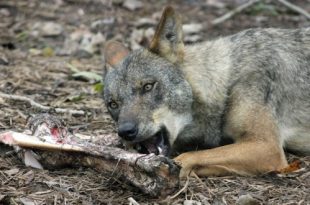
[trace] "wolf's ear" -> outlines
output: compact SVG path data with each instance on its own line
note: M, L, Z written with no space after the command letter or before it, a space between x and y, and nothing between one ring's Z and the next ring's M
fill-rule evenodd
M122 44L116 41L109 41L105 44L103 52L106 61L110 66L114 67L120 63L129 53L129 50Z
M152 52L157 54L167 59L173 63L179 62L183 62L184 52L183 35L181 19L180 15L176 13L172 7L169 6L164 9L162 16L158 25L154 36L151 42L150 48L149 48Z

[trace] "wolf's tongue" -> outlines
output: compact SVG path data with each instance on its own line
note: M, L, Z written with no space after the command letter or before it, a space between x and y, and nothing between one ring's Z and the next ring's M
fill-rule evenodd
M167 154L167 147L164 143L164 139L162 133L159 133L152 138L148 140L143 142L143 145L145 148L149 153L153 153L157 155L162 154L164 155Z
M149 153L153 153L158 154L158 150L156 145L157 144L152 141L154 140L150 140L143 143L143 144L145 148L146 148Z

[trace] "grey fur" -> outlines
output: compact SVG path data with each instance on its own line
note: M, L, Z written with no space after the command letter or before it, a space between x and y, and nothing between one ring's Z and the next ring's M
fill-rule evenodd
M172 63L146 49L134 51L115 68L108 72L105 78L104 98L107 106L112 100L118 103L119 108L115 110L109 110L114 120L119 123L125 120L135 120L139 125L139 133L135 142L143 141L152 136L163 126L169 126L165 124L154 123L154 112L161 108L165 107L177 115L190 115L189 122L182 120L182 128L178 130L176 138L171 145L177 152L221 146L228 138L230 143L235 140L237 136L231 136L227 128L226 114L230 109L232 97L236 92L242 92L242 96L248 101L268 107L277 123L280 145L296 152L310 153L310 28L294 30L276 29L250 29L234 35L195 45L185 47L184 61L177 63ZM143 93L142 87L145 82L157 83L151 92Z

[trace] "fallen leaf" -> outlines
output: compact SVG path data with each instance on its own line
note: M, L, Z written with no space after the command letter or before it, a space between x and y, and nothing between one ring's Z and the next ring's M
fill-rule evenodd
M102 93L104 86L103 82L100 82L93 85L94 90L98 93Z
M226 4L225 3L218 0L207 0L206 3L207 6L212 7L219 9L222 9L226 7Z
M241 195L237 201L236 200L236 205L260 205L260 203L257 199L253 198L250 194L244 194L246 195Z
M97 74L97 73L85 71L81 71L81 72L74 73L72 76L73 78L78 79L84 79L89 81L93 80L97 82L103 81L103 77L102 76Z
M79 93L81 94L70 95L66 97L65 102L77 102L83 99L84 99L84 97L83 93Z
M74 65L70 63L67 63L66 66L72 71L70 72L77 73L81 71Z
M142 27L144 27L155 26L157 22L153 19L151 18L139 18L135 23L134 21L134 25L139 28Z
M18 199L22 202L23 205L36 205L35 201L31 199L23 197Z
M0 202L7 196L5 195L1 195L0 193Z
M202 41L202 36L198 35L189 35L184 37L184 42L187 43L193 43L197 42Z
M198 201L194 200L185 200L183 203L183 205L201 205L202 203Z
M189 24L184 24L182 28L183 28L184 35L188 35L200 33L202 31L203 27L203 25L201 24L196 23L193 23Z
M37 56L42 54L42 51L38 49L32 48L30 50L29 48L29 53L34 56Z
M143 7L143 3L141 1L135 0L126 0L123 5L124 7L132 11L133 11L135 10Z
M277 173L284 174L290 173L300 169L301 167L301 161L297 160L295 160L286 167L277 171Z
M29 36L28 32L24 31L21 32L16 35L16 39L21 42L26 41L27 40Z
M40 163L36 158L36 157L32 151L28 150L26 150L24 156L24 162L26 166L28 166L39 169L43 169L42 165Z
M0 53L0 65L9 65L9 61L6 55L2 53Z
M45 47L42 52L43 56L46 57L50 57L54 56L54 49L50 47Z
M43 23L40 27L40 31L41 29L42 36L52 37L60 35L63 31L63 29L62 25L59 24L54 22L45 22L47 23Z
M95 21L91 23L91 26L90 26L92 30L94 30L106 25L113 25L115 22L115 17L108 17L110 18L100 19Z
M10 176L17 174L19 171L19 169L18 168L15 168L11 169L3 172L6 174Z

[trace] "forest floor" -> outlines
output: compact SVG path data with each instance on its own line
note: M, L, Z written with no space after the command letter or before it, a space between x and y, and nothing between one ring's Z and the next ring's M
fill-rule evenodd
M262 1L251 6L227 20L217 25L211 25L212 21L246 2L245 0L189 0L179 1L157 0L143 1L121 0L0 0L0 93L27 97L43 105L62 108L83 110L89 114L84 115L66 114L57 114L72 127L82 133L95 136L115 132L114 124L111 120L103 103L97 82L103 71L104 59L101 53L101 49L105 42L112 38L122 41L133 50L147 45L165 5L170 4L183 15L183 21L194 31L189 31L185 36L186 43L193 43L235 33L248 28L261 27L298 28L310 26L310 20L303 15L295 12L277 1ZM273 174L254 177L242 177L238 176L224 177L190 178L184 191L174 198L153 198L139 192L137 188L105 173L99 173L89 168L80 167L76 168L52 169L52 168L41 170L26 167L9 147L0 145L0 204L135 204L127 199L131 197L139 204L235 204L243 196L249 194L256 204L310 204L310 158L287 154L290 162L297 159L301 161L301 169L296 172L284 175ZM6 130L24 131L27 117L43 111L22 100L10 100L0 96L0 132ZM309 12L310 12L310 0L305 0L290 1ZM183 187L186 181L182 181L179 190Z

